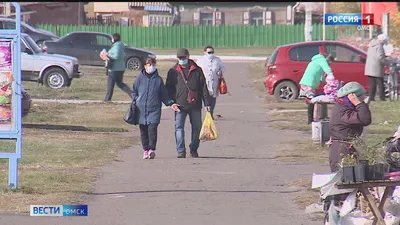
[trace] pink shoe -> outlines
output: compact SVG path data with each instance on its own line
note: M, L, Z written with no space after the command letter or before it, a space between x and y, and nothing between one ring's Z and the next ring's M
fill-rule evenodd
M148 151L149 157L150 159L154 159L156 155L154 150L150 150Z
M149 159L150 158L149 153L149 151L148 150L144 150L143 159Z

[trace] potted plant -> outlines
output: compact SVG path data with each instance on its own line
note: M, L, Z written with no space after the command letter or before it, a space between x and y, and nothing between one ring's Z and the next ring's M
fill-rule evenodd
M376 145L370 145L365 142L361 137L358 137L353 140L352 144L358 152L359 164L355 170L361 175L363 170L365 175L365 180L380 180L384 179L384 174L388 171L388 166L385 160L385 151L380 144Z
M346 183L349 182L354 182L355 180L354 167L359 163L355 154L342 154L342 159L340 164L339 165L342 171L342 181Z

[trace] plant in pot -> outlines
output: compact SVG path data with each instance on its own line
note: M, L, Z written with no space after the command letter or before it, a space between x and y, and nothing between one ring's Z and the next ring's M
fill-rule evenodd
M354 182L355 180L354 167L358 165L358 161L356 155L354 154L342 154L342 159L340 163L339 164L340 167L342 172L342 181L346 183L350 182Z
M375 144L369 144L364 141L361 137L358 137L353 140L352 145L358 151L359 165L355 168L355 172L361 175L364 171L365 177L364 175L365 180L380 180L384 179L384 174L389 171L389 167L385 159L385 149L383 148L381 143Z

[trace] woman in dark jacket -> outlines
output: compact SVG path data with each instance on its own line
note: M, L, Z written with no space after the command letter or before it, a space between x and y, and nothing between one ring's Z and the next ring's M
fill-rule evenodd
M354 138L361 136L364 127L371 124L371 113L368 105L364 102L366 90L358 83L356 82L349 82L340 89L337 94L338 100L332 110L329 125L329 129L331 140L329 159L331 171L336 173L339 169L339 163L341 162L343 154L350 154L357 153L356 149L353 148L350 143Z
M157 139L157 128L161 118L162 102L167 106L171 106L174 111L178 110L178 106L169 98L165 85L156 68L156 59L150 58L146 60L144 68L137 77L133 86L133 98L135 99L139 114L139 124L141 136L141 140L144 152L143 159L154 159Z

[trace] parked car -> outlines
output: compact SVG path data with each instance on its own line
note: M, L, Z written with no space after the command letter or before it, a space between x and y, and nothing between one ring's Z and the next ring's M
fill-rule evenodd
M28 34L21 34L21 73L23 81L35 81L44 84L49 87L55 89L70 86L73 78L79 78L83 76L83 73L79 72L79 64L76 58L64 55L54 54L48 54L42 51L42 50Z
M37 29L23 22L21 22L21 33L25 33L29 35L40 47L44 41L50 40L54 41L59 39L60 38L51 32L45 30ZM15 19L4 17L0 17L0 29L15 29L15 23L16 23Z
M352 81L359 82L368 92L369 88L367 78L364 74L367 53L364 51L355 47L339 41L311 41L291 44L277 47L268 60L266 67L266 76L264 84L269 95L274 95L277 101L282 102L290 101L298 98L299 94L299 83L306 68L312 57L319 53L324 53L331 54L335 57L335 61L331 64L331 68L335 77L340 80L346 83ZM321 84L317 91L323 91L323 85Z
M81 65L104 66L104 62L99 56L100 52L104 49L109 50L112 44L112 35L106 33L90 32L72 32L63 37L57 41L46 41L44 45L45 45L44 50L49 53L54 53L68 55L75 57L78 59ZM151 52L141 49L130 47L126 45L125 56L126 68L130 70L139 70L143 67L145 60L149 57L155 58L156 56Z

